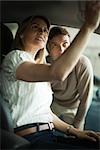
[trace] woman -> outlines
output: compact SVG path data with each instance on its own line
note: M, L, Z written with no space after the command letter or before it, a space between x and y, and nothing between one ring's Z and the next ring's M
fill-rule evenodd
M2 66L1 75L1 91L4 98L8 103L11 113L14 124L15 132L17 135L22 136L32 142L34 148L60 148L71 149L74 147L87 149L87 146L94 146L94 147L98 146L99 135L91 131L81 131L60 120L58 117L51 112L50 107L52 100L52 94L50 86L48 81L59 80L64 80L68 75L77 62L82 52L85 48L88 40L92 32L97 28L99 24L100 14L100 10L94 11L98 4L100 9L100 5L98 2L94 3L91 3L87 9L87 13L86 20L79 33L69 48L69 55L65 52L60 58L56 60L54 64L50 65L45 64L44 57L44 51L46 43L48 38L49 30L49 23L47 19L43 17L39 16L34 17L30 17L24 21L18 30L16 37L16 46L17 48L8 54L3 62ZM75 136L69 140L63 137L57 138L54 134L53 128L70 135ZM91 144L88 144L88 141L91 141ZM68 142L71 140L71 143ZM92 17L89 16L92 15ZM84 141L87 140L87 142Z

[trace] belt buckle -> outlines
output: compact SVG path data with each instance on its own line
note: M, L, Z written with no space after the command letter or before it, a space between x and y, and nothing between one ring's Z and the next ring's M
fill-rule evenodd
M37 133L40 129L40 127L39 123L37 123L36 127L37 129Z
M52 125L53 124L49 122L48 125L50 130L54 129L53 128Z

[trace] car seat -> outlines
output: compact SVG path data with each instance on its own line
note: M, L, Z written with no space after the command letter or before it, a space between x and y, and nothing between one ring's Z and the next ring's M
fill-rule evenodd
M2 23L1 24L0 28L1 36L1 46L0 44L1 50L1 63L3 59L6 54L11 51L11 49L13 41L13 35L9 28L5 25Z
M1 148L2 150L7 149L12 149L14 150L19 149L23 150L22 149L24 150L25 149L31 149L31 145L30 142L25 139L21 137L16 135L14 132L13 126L13 122L11 116L10 111L8 107L6 102L4 100L0 94L0 115L1 113L0 120L0 132L1 136L0 134L1 140Z
M0 129L1 145L1 149L3 150L5 149L9 150L7 149L13 150L20 149L22 150L27 149L31 149L31 145L30 142L23 138L19 136L14 133L13 124L13 123L10 111L6 102L3 98L0 92ZM0 55L1 59L0 63L1 63L4 57L7 53L11 51L11 46L13 42L13 37L12 33L9 29L8 27L3 24L2 23L0 27L1 37L1 50Z

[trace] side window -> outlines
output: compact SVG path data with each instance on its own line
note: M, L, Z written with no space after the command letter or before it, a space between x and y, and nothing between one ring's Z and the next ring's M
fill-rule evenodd
M9 28L13 35L13 37L14 39L18 28L18 23L5 23L5 25Z

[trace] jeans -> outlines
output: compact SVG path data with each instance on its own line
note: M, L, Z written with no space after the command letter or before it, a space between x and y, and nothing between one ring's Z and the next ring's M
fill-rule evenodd
M32 148L35 149L58 149L62 150L60 149L73 150L90 150L88 149L95 150L100 150L100 143L98 142L93 142L85 140L80 140L80 139L69 136L63 137L65 136L60 136L56 134L55 135L56 131L45 130L45 131L36 132L36 133L24 136L25 139L29 140L32 144Z

